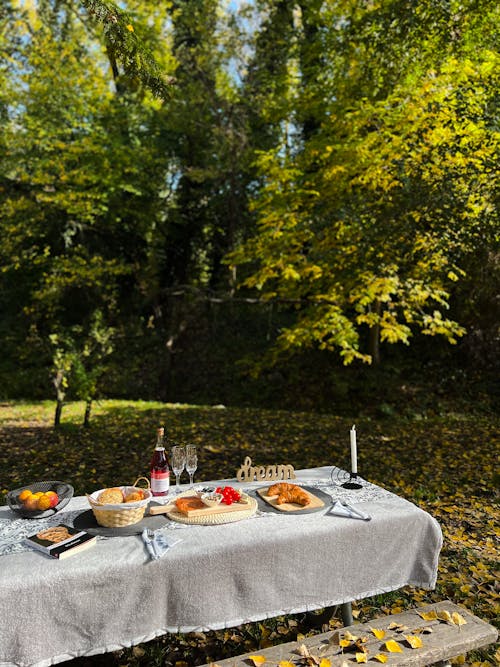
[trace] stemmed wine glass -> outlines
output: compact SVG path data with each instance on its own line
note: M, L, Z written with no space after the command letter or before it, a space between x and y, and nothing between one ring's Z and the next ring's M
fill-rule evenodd
M193 480L194 474L197 468L197 453L195 445L186 445L186 462L185 466L190 478L190 488L193 488Z
M171 461L172 469L176 477L176 491L180 493L180 479L186 463L186 451L184 447L179 445L172 446Z

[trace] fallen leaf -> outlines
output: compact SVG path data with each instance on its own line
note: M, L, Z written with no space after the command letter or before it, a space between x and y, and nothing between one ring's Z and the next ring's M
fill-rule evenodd
M344 634L344 638L354 642L355 641L359 638L358 637L352 634L350 631L346 630Z
M350 646L352 642L348 639L341 639L339 642L339 646L342 648L346 648Z
M340 632L338 630L334 632L333 633L329 640L329 645L333 645L340 646L341 636Z
M453 612L452 616L451 617L452 621L455 625L460 626L465 624L468 622L457 612Z
M440 620L453 624L452 618L448 610L440 610L437 614L437 618Z
M411 648L415 649L417 648L421 648L423 645L422 639L416 635L405 635L404 637L406 641L407 641Z
M405 631L409 629L408 626L404 625L393 622L389 624L388 629L390 630L394 630L397 632L401 632Z
M281 660L278 667L296 667L290 661L286 660L282 661Z
M423 620L428 621L437 620L438 616L435 610L431 610L433 611L425 612L421 612L417 611L417 613Z
M253 655L249 656L249 658L253 663L255 667L258 667L266 662L266 658L264 656L260 655Z
M331 662L330 660L326 658L322 658L320 664L319 662L319 667L331 667Z
M367 649L366 646L363 645L363 639L358 639L355 643L355 647L356 647L358 651L367 653Z
M391 640L386 641L385 644L387 650L392 653L397 652L403 652L402 648L401 647L398 643L397 641L391 639Z
M388 658L387 654L381 653L374 656L373 657L374 659L382 663L383 663L387 662Z
M376 638L380 640L384 638L386 633L385 632L383 629L370 628L371 631Z
M302 657L307 659L308 664L319 665L321 661L317 656L313 655L305 644L301 644L297 649L297 653Z
M356 662L359 663L366 663L368 658L366 653L362 652L356 652L355 656L356 658Z

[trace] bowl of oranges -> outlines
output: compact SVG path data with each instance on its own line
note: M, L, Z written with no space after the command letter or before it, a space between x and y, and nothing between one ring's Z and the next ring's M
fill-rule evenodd
M67 505L73 495L74 491L73 487L67 483L59 481L38 481L11 491L7 495L7 502L11 510L25 518L42 518L53 515Z

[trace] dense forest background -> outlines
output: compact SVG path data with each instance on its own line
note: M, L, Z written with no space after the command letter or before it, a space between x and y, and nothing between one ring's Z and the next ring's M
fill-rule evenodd
M500 116L499 5L493 0L335 0L259 0L237 3L218 0L126 0L118 4L95 0L0 0L0 398L57 398L59 420L65 399L84 399L89 417L92 401L100 396L345 411L376 409L381 415L397 411L436 412L448 397L489 410L498 395Z

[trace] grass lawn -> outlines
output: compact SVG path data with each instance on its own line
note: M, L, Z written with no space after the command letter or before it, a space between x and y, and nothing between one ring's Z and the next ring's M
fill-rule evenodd
M349 430L352 424L346 418L325 414L110 400L95 404L90 428L82 428L83 403L71 403L64 407L62 425L56 432L52 427L54 408L53 402L0 402L0 492L2 503L8 490L39 479L60 479L72 482L77 496L107 486L133 483L137 477L148 474L148 463L154 445L156 425L164 424L172 441L197 443L200 453L197 481L233 476L247 454L259 465L290 461L296 469L326 465L349 466ZM357 421L359 471L362 476L410 500L432 514L442 525L445 543L441 554L437 588L434 592L408 589L361 601L353 606L356 619L365 622L382 611L393 614L407 607L446 598L463 605L488 622L499 627L499 555L498 488L499 418L493 415L451 412L443 415L413 420L400 418L362 418ZM223 631L163 637L140 646L97 657L72 661L73 667L84 665L157 665L188 667L295 639L300 635L319 631L304 617L282 617ZM500 662L500 651L496 646L469 654L466 664L493 665ZM330 628L339 625L338 619L331 620Z

